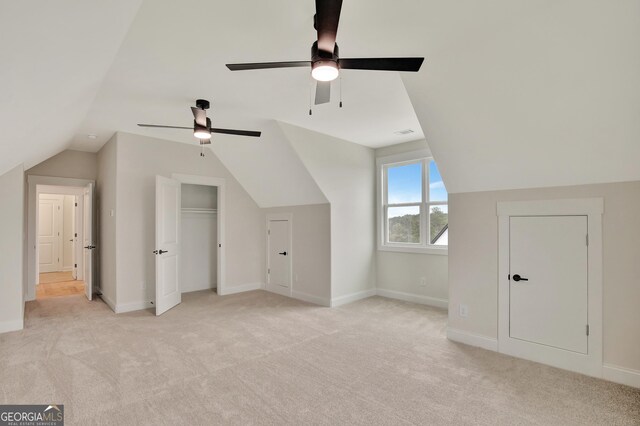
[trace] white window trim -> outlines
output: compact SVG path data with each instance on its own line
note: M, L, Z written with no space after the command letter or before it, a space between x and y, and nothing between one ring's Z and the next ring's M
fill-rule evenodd
M396 165L400 163L413 163L421 161L428 161L434 159L430 151L425 149L376 158L376 189L377 211L377 223L376 223L378 247L378 251L416 253L442 255L448 255L448 246L440 247L426 244L427 235L421 235L421 243L415 243L415 247L410 243L386 243L385 233L386 231L386 213L385 209L387 192L387 184L384 172L385 168L391 164ZM428 177L423 178L423 200L426 200L428 196ZM449 203L435 202L427 202L425 203L405 203L408 205L426 205L428 209L432 205L440 205ZM422 216L422 221L426 221L427 213ZM427 229L426 224L422 223L422 229ZM428 173L423 165L423 174Z

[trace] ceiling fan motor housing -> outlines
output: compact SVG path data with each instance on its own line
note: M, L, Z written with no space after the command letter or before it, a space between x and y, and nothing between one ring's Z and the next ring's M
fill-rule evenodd
M339 60L339 48L336 42L333 53L327 52L318 48L318 43L317 41L312 44L311 50L311 60L312 64L320 64L325 62L329 62L333 63L337 65Z

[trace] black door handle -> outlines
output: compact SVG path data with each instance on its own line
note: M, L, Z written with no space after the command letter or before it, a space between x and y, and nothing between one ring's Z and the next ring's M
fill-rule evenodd
M520 276L519 274L515 274L514 276L513 274L513 280L517 282L522 281L528 281L528 279Z
M160 254L160 255L168 252L169 251L159 250L154 250L153 253L157 255Z
M284 252L278 253L280 255L287 256L287 252L285 250Z
M88 246L83 247L86 249L92 250L96 248L96 246L90 245Z

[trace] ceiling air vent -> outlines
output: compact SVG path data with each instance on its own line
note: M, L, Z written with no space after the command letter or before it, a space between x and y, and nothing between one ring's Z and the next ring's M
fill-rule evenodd
M399 135L405 135L410 134L415 132L411 129L405 129L403 130L395 131L394 134Z

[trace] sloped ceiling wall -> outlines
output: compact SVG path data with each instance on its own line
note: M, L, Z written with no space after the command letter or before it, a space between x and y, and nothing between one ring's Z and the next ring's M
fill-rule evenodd
M625 0L611 2L570 0L566 1L496 1L467 6L464 10L473 11L477 22L475 31L461 32L459 40L453 40L449 50L432 53L427 59L425 71L415 75L403 74L403 80L429 144L442 172L449 192L463 192L640 180L640 138L640 2ZM414 13L425 16L434 13L433 4L416 1Z
M0 130L0 175L21 162L28 168L64 150L87 113L140 5L141 0L57 0L53 1L0 1L0 54L2 58L0 69Z
M261 126L263 133L261 139L227 137L223 138L218 137L211 147L213 151L261 208L271 207L316 204L328 203L326 198L295 152L287 138L275 121L270 121Z

